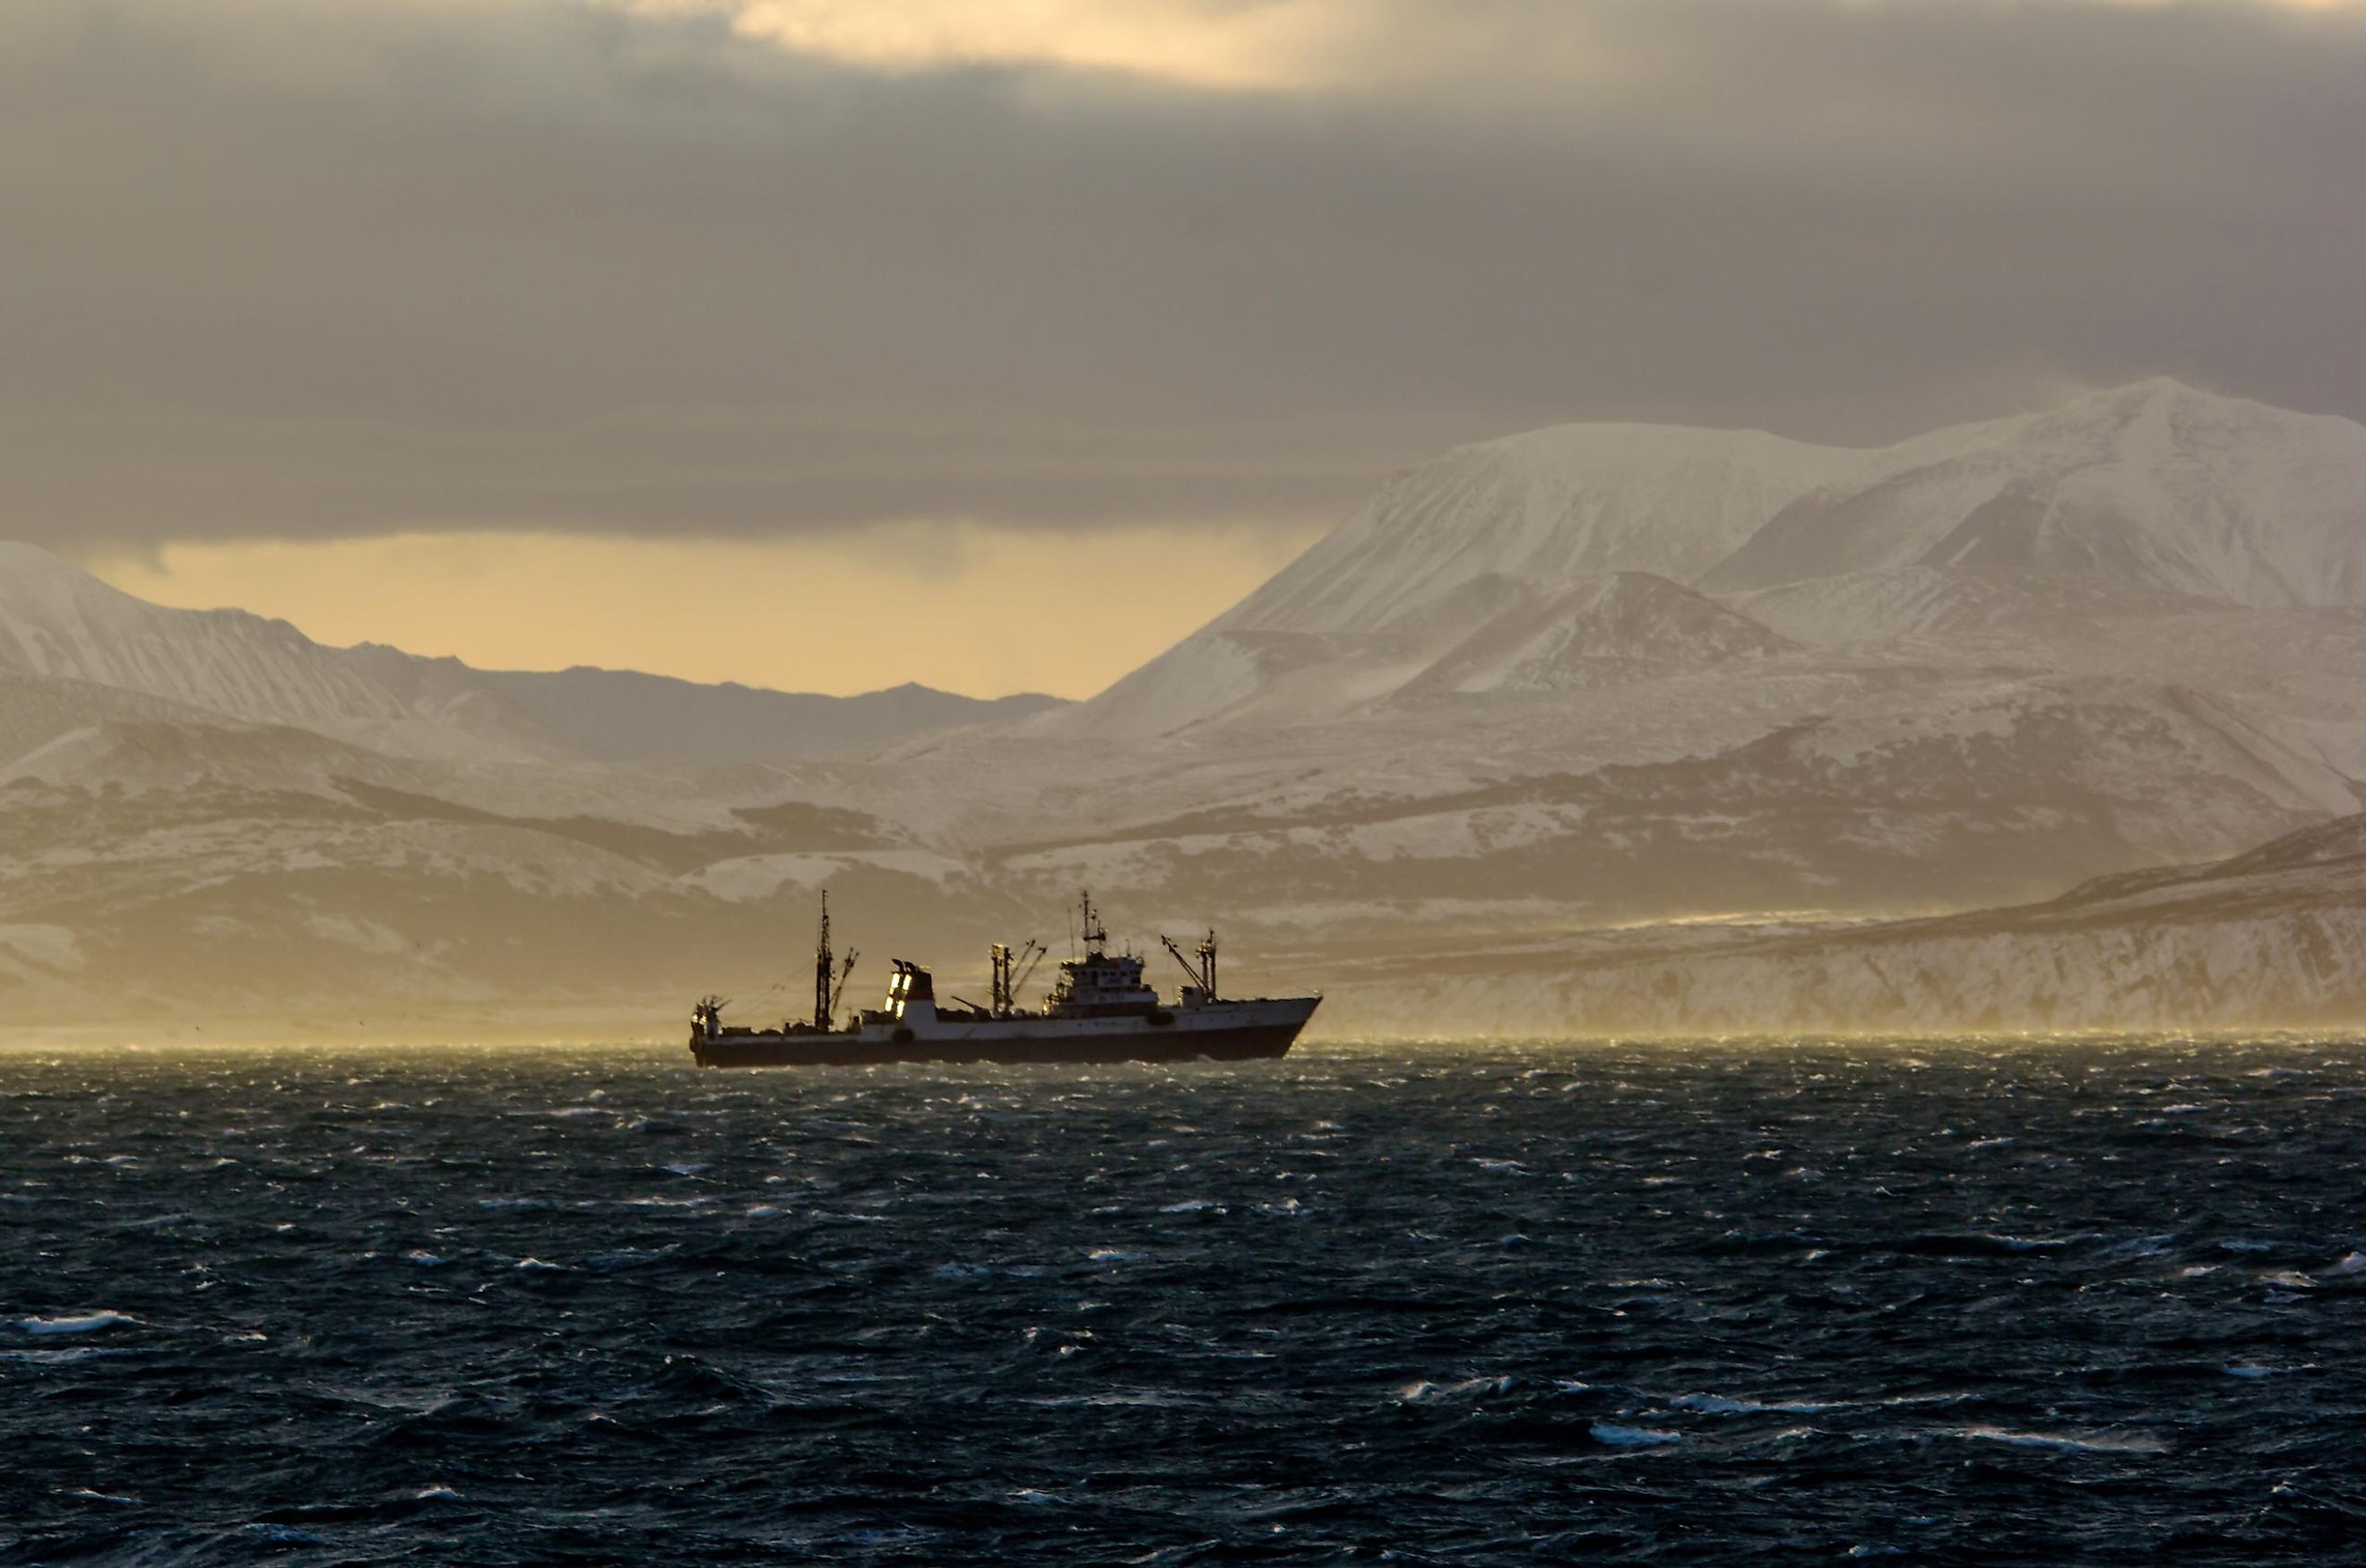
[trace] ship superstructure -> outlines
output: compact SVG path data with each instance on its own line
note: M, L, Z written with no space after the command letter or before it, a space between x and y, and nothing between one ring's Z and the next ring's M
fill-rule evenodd
M938 998L930 969L896 958L883 1006L859 1011L843 1029L835 1025L836 1002L856 955L831 957L826 901L816 962L817 1003L815 1019L766 1029L726 1026L720 1019L726 1002L709 995L693 1011L690 1049L701 1066L816 1065L910 1061L1083 1062L1274 1058L1283 1056L1319 1004L1320 995L1233 1000L1218 996L1215 936L1211 930L1186 958L1183 947L1162 935L1161 940L1191 978L1169 1004L1144 977L1144 958L1128 950L1111 951L1108 932L1087 893L1082 900L1078 955L1060 962L1050 993L1039 1008L1022 1009L1016 997L1046 953L1040 942L993 946L989 1004Z

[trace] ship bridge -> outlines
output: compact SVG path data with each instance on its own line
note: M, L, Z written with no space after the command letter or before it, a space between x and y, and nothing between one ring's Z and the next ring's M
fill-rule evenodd
M1055 1016L1144 1015L1159 1008L1155 989L1143 980L1144 959L1129 952L1113 954L1107 951L1108 935L1087 895L1082 900L1083 920L1081 935L1086 949L1083 957L1063 961L1044 1011Z

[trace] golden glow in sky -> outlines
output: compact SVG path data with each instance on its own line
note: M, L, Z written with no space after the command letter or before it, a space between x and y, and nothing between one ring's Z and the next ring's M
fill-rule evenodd
M912 681L979 697L1029 690L1087 697L1232 605L1311 542L1314 531L1235 527L1158 528L1071 533L997 530L967 524L914 524L778 542L674 542L524 533L414 533L352 540L167 544L154 558L96 558L86 564L105 580L144 599L186 608L239 608L289 621L317 641L339 646L369 640L489 668L553 669L580 663L782 689L849 694Z
M1200 0L625 0L631 9L652 14L717 13L727 15L736 32L794 50L884 69L914 69L951 63L1036 62L1071 67L1121 71L1213 88L1279 86L1300 82L1358 11L1351 0L1264 0L1258 4L1211 6Z

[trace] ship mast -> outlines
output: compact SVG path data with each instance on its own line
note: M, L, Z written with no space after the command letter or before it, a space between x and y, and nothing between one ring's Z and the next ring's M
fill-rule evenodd
M850 947L841 960L834 962L831 948L831 927L825 889L820 895L820 917L815 961L815 1001L814 1027L827 1032L834 1028L834 1016L847 980L859 955L856 949Z
M830 922L825 888L820 894L820 916L815 962L816 998L813 1023L816 1029L828 1030L832 1026L833 975L835 965L832 952Z

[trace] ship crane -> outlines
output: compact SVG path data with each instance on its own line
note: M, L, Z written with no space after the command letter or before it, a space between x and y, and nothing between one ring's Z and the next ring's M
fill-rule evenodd
M1048 950L1040 941L1031 938L1017 951L1006 944L994 944L990 950L992 969L991 1012L997 1017L1008 1016L1017 1011L1016 995Z
M833 1021L848 979L859 956L857 949L849 946L841 958L835 981L830 992L828 1013L829 1020Z
M1195 958L1187 958L1183 950L1173 939L1161 935L1160 941L1181 967L1190 975L1202 994L1203 1000L1211 1002L1217 1000L1217 938L1212 927L1192 951Z

